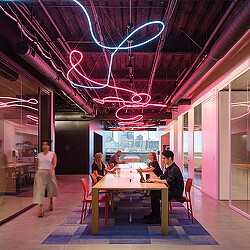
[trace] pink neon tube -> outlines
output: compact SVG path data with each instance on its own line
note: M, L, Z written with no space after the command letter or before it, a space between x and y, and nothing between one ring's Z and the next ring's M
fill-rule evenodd
M27 100L13 97L0 97L0 99L8 100L10 101L5 102L1 102L0 100L0 108L17 107L23 107L35 110L36 111L38 111L38 109L31 106L25 105L26 104L28 104L34 105L38 104L38 101L36 99L32 98Z
M162 104L158 104L148 103L151 101L151 97L149 94L145 93L137 93L134 91L127 89L104 84L93 80L89 78L84 75L76 68L81 62L83 58L83 54L80 51L74 50L70 53L69 59L72 67L69 71L68 70L67 77L71 84L73 84L73 82L70 78L70 74L72 70L74 70L82 77L86 80L96 85L100 86L104 86L109 88L116 89L120 91L124 91L132 94L131 100L127 101L122 98L118 97L112 97L110 96L102 98L104 99L99 99L95 98L93 99L96 103L100 104L111 103L119 103L123 104L123 106L117 109L116 113L115 114L116 118L121 121L118 124L121 126L130 125L143 124L142 119L143 121L143 115L138 115L127 118L123 118L123 117L119 115L119 112L128 108L137 109L149 107L166 107L166 105ZM80 57L79 62L78 60L75 64L72 59L74 53L76 53L81 56Z

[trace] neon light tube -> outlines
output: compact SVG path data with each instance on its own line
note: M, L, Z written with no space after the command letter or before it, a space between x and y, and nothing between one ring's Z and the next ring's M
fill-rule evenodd
M142 124L143 115L137 115L133 117L127 118L123 118L119 114L122 110L130 108L135 108L139 109L149 107L166 107L166 105L160 104L148 104L151 100L151 96L146 93L137 93L129 89L113 86L109 85L110 81L111 71L113 62L113 58L115 54L118 50L123 50L132 49L146 44L157 38L163 31L165 27L164 23L160 21L152 21L144 24L140 26L133 31L126 37L121 42L118 46L110 46L102 45L96 38L94 34L91 21L87 11L85 7L77 0L73 0L76 4L80 6L84 13L87 19L91 35L96 44L102 48L110 50L114 50L111 54L107 80L106 84L95 81L87 77L80 72L77 67L83 59L83 55L80 51L76 50L71 51L69 58L70 63L71 67L67 73L67 79L74 87L94 89L99 89L107 87L118 90L127 92L132 94L131 100L126 101L122 98L118 97L111 97L111 96L100 99L95 98L93 99L96 103L100 104L111 103L119 103L124 105L116 111L115 116L120 120L119 125L131 125ZM151 25L160 25L161 27L157 34L149 39L138 44L133 45L129 46L124 46L125 42L130 38L137 32L146 27ZM70 78L71 70L75 70L80 76L94 85L95 86L88 86L73 82ZM80 58L75 62L72 60L73 56Z
M38 101L36 99L32 98L27 100L13 97L0 97L0 100L2 99L11 100L7 102L4 102L0 101L0 106L0 108L17 107L21 107L28 108L33 110L38 111L38 109L27 105L22 104L23 103L28 104L34 105L38 104ZM22 103L20 104L18 103Z
M165 27L164 23L160 21L153 21L146 23L142 25L137 28L132 32L124 39L123 39L119 45L115 47L102 45L96 38L93 31L92 24L90 18L86 9L79 1L75 0L72 0L78 5L79 5L84 12L86 16L88 23L91 35L96 44L104 49L113 50L115 51L111 54L110 63L109 67L107 80L106 84L98 84L94 81L90 81L100 86L84 86L77 83L72 82L69 77L69 74L74 67L75 70L75 67L79 64L77 64L73 66L71 58L70 59L72 67L67 74L67 78L71 83L73 85L78 87L87 88L93 88L98 89L106 87L109 85L110 78L113 60L113 57L118 50L124 50L136 48L146 44L157 38L163 31ZM161 25L161 28L157 34L151 38L145 41L135 45L122 47L123 44L138 31L150 25ZM82 60L82 55L81 58Z
M38 124L38 117L31 115L30 115L25 116L29 119L33 121L37 124Z

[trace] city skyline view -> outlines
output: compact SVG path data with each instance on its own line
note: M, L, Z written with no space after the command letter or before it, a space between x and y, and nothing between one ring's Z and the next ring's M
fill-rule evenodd
M134 131L136 132L128 131L123 132L119 131L106 131L105 136L106 153L107 152L115 152L118 150L122 150L120 151L130 153L137 152L148 152L152 151L156 152L158 150L159 146L159 138L156 138L156 133L158 132L152 131Z

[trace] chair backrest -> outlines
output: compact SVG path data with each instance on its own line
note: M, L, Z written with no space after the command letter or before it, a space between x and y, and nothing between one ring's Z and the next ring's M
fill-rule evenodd
M16 169L13 167L9 167L5 168L5 178L8 180L17 178L16 177Z
M188 192L189 196L190 196L191 186L192 188L193 179L192 178L188 178L186 183L185 190L186 196Z
M95 173L91 173L90 175L92 182L92 188L97 182L97 175Z
M81 180L83 188L83 194L84 192L83 199L84 201L89 195L89 186L86 178L82 178Z

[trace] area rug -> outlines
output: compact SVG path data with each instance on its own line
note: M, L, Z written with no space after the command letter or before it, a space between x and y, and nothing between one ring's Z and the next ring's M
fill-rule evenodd
M173 203L173 214L170 214L169 227L169 233L166 237L161 235L161 224L151 225L146 225L142 218L144 215L149 213L150 205L150 199L142 199L142 194L126 193L127 197L122 199L115 195L115 210L113 213L109 210L109 218L106 225L104 222L104 207L100 207L99 211L99 235L91 235L91 211L81 225L79 224L80 220L82 204L79 204L59 226L56 230L49 235L42 243L43 244L120 244L165 244L188 245L218 245L217 241L209 234L199 222L195 218L194 225L188 218L187 211L183 205L179 203Z

